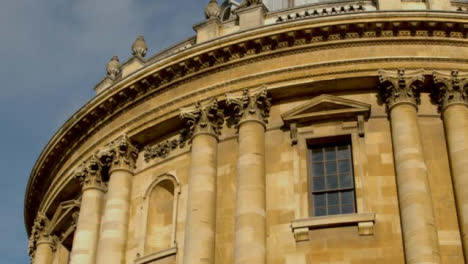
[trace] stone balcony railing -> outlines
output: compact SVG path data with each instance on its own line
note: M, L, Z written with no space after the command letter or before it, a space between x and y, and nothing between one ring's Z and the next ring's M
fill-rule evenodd
M352 0L343 1L343 0L338 1L333 1L323 2L319 3L301 6L296 7L277 11L268 13L265 20L265 24L271 24L294 20L304 18L321 17L325 16L359 12L368 11L373 11L377 10L375 3L371 0L360 1Z

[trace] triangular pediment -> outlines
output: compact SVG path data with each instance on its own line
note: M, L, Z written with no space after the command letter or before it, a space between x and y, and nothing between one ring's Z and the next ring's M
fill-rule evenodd
M371 107L369 104L364 103L331 95L324 94L314 98L282 114L282 118L285 124L296 123L300 123L323 120L351 118L362 115L366 118L369 116Z

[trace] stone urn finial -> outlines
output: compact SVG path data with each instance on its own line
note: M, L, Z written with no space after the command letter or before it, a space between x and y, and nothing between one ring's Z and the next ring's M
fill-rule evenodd
M263 4L263 0L243 0L240 6L241 7L246 7L250 6Z
M145 41L143 36L141 35L137 37L137 38L132 45L132 54L135 56L140 57L144 57L146 54L148 49Z
M221 9L217 1L218 0L210 0L210 1L206 7L205 9L205 13L206 19L210 19L219 17L221 13Z
M119 60L117 56L113 56L107 65L106 69L107 73L107 74L110 78L115 79L118 75L120 72L120 64Z

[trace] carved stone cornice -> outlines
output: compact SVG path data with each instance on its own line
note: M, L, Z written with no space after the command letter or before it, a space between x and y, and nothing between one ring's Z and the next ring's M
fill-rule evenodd
M38 241L43 238L48 236L46 228L49 223L49 221L47 217L43 213L39 212L36 217L34 221L34 224L32 228L31 234L29 238L28 245L28 255L32 258L34 257L34 253L35 253Z
M424 71L422 70L407 71L403 69L398 69L397 71L393 71L379 70L380 91L380 95L387 105L388 110L399 104L410 104L417 107L420 102L420 87L424 80Z
M105 192L106 186L102 179L102 164L94 154L89 160L80 165L74 173L74 177L78 179L82 186L82 191L90 189L97 189Z
M459 104L468 105L468 73L460 74L455 70L449 74L438 72L433 72L434 88L432 91L431 95L435 101L439 104L439 109L442 113L449 105Z
M126 170L133 171L136 167L136 161L138 157L138 149L132 144L126 133L111 142L102 149L96 154L98 158L102 163L104 165L109 167L109 173L115 170Z
M171 151L175 149L179 146L180 142L180 140L174 139L172 140L167 140L154 146L149 146L145 147L144 151L144 157L146 162L147 162L152 159L159 158L164 158L168 156Z
M180 133L181 138L180 141L183 147L185 141L190 141L194 137L201 134L206 134L214 136L217 138L221 133L221 131L224 121L224 113L222 109L220 109L218 101L215 99L203 102L197 102L194 106L181 109L180 116L186 123L186 128L182 129Z
M233 122L237 127L244 122L249 121L253 121L260 122L264 127L268 122L269 114L271 106L271 99L268 94L265 85L259 89L254 90L250 90L244 89L241 94L237 94L231 93L226 95L227 99L226 100L229 110L230 117L232 118Z

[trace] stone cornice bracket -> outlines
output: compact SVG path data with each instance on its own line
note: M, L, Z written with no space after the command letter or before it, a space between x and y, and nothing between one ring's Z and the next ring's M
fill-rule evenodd
M379 88L381 96L387 105L387 109L390 110L395 106L399 104L410 104L417 108L417 107L420 102L420 88L425 79L424 74L424 70L421 69L412 71L407 71L403 69L399 69L396 71L379 70L379 76L380 86Z
M126 133L108 144L102 150L98 151L96 155L103 165L109 166L109 174L114 170L122 170L133 171L136 167L136 161L138 157L138 149L132 144Z
M104 191L106 190L105 184L102 179L102 164L94 154L90 159L79 166L74 173L74 177L79 180L82 186L82 191L89 189L96 189Z
M190 142L192 138L198 135L202 134L206 134L214 136L217 138L221 134L221 130L224 123L224 114L223 110L219 108L219 103L216 99L212 99L204 102L197 102L194 106L181 109L180 117L184 120L186 124L186 128L182 129L180 133L181 139L180 137L181 146L183 146L186 141Z
M251 90L245 89L239 94L227 94L226 104L228 105L229 110L229 114L233 121L233 122L237 127L244 122L251 121L255 121L261 123L265 127L268 122L269 114L271 106L271 99L268 94L266 86L262 86L261 88L255 90Z
M439 109L442 113L448 106L455 104L459 104L468 105L468 73L460 74L455 70L449 74L438 72L433 72L434 88L432 91L431 95L436 102L439 104Z
M31 234L29 238L28 245L28 255L32 258L34 258L34 253L35 253L38 241L44 242L45 240L43 239L47 239L51 236L47 233L47 226L49 223L49 219L43 213L39 212L36 217L34 221L34 224L32 228Z

